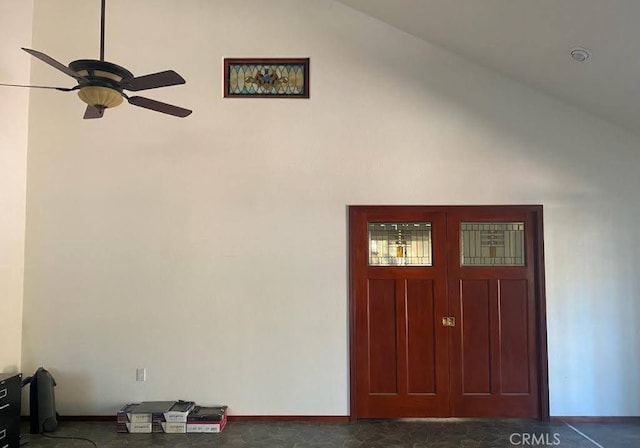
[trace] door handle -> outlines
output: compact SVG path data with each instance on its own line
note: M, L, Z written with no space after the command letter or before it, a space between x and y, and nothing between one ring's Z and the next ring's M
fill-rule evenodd
M455 325L455 317L443 317L442 320L442 324L443 326L454 327Z
M7 396L7 388L3 388L5 389L0 390L0 399L1 399Z

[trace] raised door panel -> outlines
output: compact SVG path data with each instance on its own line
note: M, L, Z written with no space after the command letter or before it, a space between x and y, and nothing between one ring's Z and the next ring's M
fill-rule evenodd
M487 395L492 393L491 336L491 308L490 285L486 280L460 281L460 315L461 335L460 341L462 388L462 395Z
M436 312L435 308L433 284L433 280L407 280L406 304L407 316L407 394L435 394L437 378L436 337L435 332Z
M531 367L529 357L529 343L530 323L527 280L502 280L499 287L500 339L500 360L501 394L531 394L530 373Z
M397 334L396 291L394 280L373 279L369 281L367 306L368 314L368 322L369 382L369 394L394 394L398 393L397 380L397 371L396 367L398 359Z

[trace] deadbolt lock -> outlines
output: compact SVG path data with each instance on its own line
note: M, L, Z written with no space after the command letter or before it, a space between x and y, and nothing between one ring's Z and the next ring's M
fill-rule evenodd
M442 324L443 326L454 327L455 325L455 317L443 317L442 320Z

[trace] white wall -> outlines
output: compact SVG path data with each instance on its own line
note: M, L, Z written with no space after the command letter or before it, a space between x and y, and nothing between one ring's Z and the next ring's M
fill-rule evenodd
M182 120L125 105L107 112L103 120L82 121L83 106L74 94L35 90L31 95L23 367L28 371L44 364L58 379L57 402L61 414L108 414L127 401L147 399L193 399L201 403L227 403L234 414L346 415L348 411L347 260L346 206L350 204L544 204L545 220L551 415L640 415L639 384L640 336L636 325L640 284L634 269L639 245L634 233L640 214L636 197L639 138L328 0L208 1L110 0L107 15L107 58L139 74L173 68L187 78L187 85L146 92L147 96L195 109L192 117ZM221 99L222 57L268 56L311 56L311 100ZM34 47L64 62L98 55L98 6L82 0L35 1ZM32 82L72 86L71 80L38 62L33 64ZM148 368L147 382L135 383L135 367Z
M16 372L20 370L21 357L25 230L26 185L29 90L25 89L0 86L0 310L0 372ZM29 82L30 60L27 54L20 50L20 47L29 47L31 43L33 4L32 0L19 1L11 0L0 0L0 83L24 84Z

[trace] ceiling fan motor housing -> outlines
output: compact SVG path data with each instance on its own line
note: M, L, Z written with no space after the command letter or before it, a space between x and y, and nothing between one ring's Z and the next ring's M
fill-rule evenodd
M86 80L80 81L78 94L81 100L87 104L100 108L109 108L117 106L123 102L123 86L130 80L134 78L134 75L123 67L105 61L84 59L74 61L69 64L69 68Z

